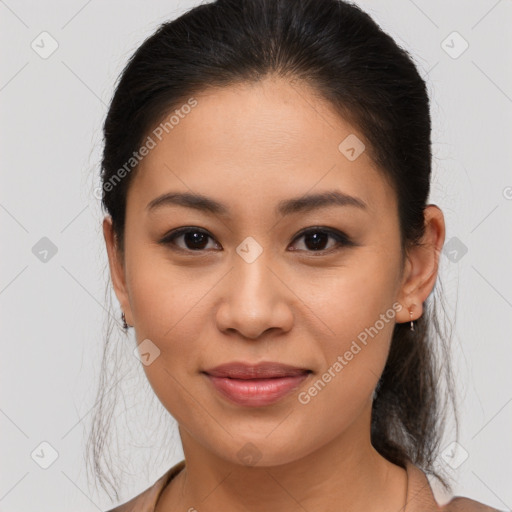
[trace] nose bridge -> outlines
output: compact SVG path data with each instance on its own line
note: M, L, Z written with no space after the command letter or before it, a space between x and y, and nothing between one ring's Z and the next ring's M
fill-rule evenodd
M274 275L273 264L271 256L272 251L266 250L252 238L248 237L237 247L233 257L232 271L227 286L224 290L222 303L217 318L219 329L237 329L244 337L257 338L262 332L275 327L288 329L292 316L286 304L286 298L283 294L285 289L279 279Z
M265 303L273 301L272 297L276 294L275 283L272 282L275 278L269 268L272 264L271 259L271 251L266 249L261 245L252 237L247 237L236 249L236 253L233 258L234 273L233 277L234 283L231 291L236 293L239 297L250 301L254 304L261 301L259 308Z

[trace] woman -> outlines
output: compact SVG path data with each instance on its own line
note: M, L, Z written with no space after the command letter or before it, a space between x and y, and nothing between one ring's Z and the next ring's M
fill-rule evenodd
M425 512L439 509L425 474L433 474L450 489L433 464L439 452L443 420L434 335L438 331L433 296L445 234L444 216L436 205L428 204L431 170L431 125L426 87L410 57L357 6L338 0L221 0L196 7L174 21L162 25L133 55L121 76L104 125L105 144L102 165L102 201L107 213L103 225L113 286L121 307L125 329L133 326L145 374L158 399L178 423L185 459L170 469L150 488L112 511L335 511ZM495 510L468 498L454 497L442 510ZM448 394L453 399L451 375L445 364ZM441 335L438 343L448 355L447 338Z

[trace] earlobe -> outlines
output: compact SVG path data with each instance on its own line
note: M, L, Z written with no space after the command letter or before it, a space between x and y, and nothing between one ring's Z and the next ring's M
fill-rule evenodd
M115 293L128 324L133 325L132 320L132 316L127 291L124 267L113 228L111 216L107 215L103 221L103 231L108 257L110 273L113 286Z

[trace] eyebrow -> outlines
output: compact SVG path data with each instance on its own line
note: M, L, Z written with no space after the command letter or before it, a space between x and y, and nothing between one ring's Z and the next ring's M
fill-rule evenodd
M300 212L306 212L331 206L351 206L363 210L367 210L367 205L362 199L337 191L327 191L321 193L305 195L300 197L280 201L277 205L275 209L276 214L287 215ZM227 206L213 199L197 193L185 193L169 192L157 197L148 203L145 210L152 212L165 206L181 206L194 209L211 214L229 216L230 212Z

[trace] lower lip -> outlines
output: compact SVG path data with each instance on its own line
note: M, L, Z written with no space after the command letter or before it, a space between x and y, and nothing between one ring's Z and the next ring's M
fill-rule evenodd
M254 407L270 405L278 401L295 389L308 377L309 373L305 373L299 375L276 378L256 379L234 379L223 377L216 377L206 374L209 380L219 392L233 402L239 405Z

